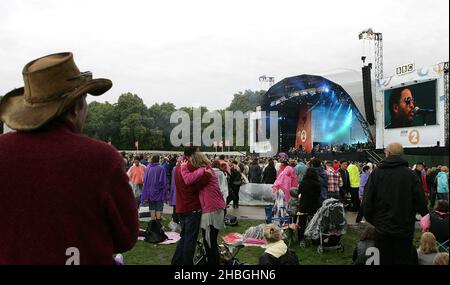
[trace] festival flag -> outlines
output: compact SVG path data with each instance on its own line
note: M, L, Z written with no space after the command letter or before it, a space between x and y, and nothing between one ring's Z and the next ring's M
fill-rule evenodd
M137 141L135 141L135 147L138 148L139 148L139 142Z

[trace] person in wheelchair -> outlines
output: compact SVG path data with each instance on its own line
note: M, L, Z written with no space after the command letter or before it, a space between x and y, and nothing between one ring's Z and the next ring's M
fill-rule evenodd
M299 259L294 251L289 250L282 238L282 234L281 229L274 224L270 224L265 226L264 231L264 238L267 242L266 249L259 259L259 265L299 265Z

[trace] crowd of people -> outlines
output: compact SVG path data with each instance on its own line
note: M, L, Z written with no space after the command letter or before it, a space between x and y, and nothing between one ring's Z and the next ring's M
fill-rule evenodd
M310 152L313 155L319 153L335 153L358 152L362 152L365 150L373 150L375 146L371 143L367 142L363 143L359 142L358 143L348 144L345 143L341 144L332 144L328 143L328 144L315 143L313 147ZM287 152L289 157L301 157L308 153L304 146L301 145L297 147L290 147Z
M24 87L12 90L0 102L0 119L15 131L0 135L0 179L2 184L0 198L0 264L114 264L113 254L125 252L133 248L139 235L138 209L140 204L147 203L150 211L150 225L157 225L161 221L164 203L173 206L173 219L181 228L180 237L171 263L175 265L192 265L198 234L202 231L208 264L220 264L217 239L223 226L228 204L238 209L240 188L243 183L263 183L272 185L274 199L279 203L298 207L292 214L303 213L299 222L299 235L302 239L307 215L314 215L324 201L331 198L342 201L349 211L358 212L358 221L365 220L373 226L372 234L366 231L356 253L356 257L367 248L371 239L380 253L380 264L428 264L432 259L434 264L448 264L448 255L437 253L437 248L448 246L448 166L429 167L417 162L412 170L403 158L403 147L397 143L389 144L385 150L386 159L376 165L345 161L321 161L315 157L307 161L290 157L261 159L253 157L206 156L195 147L186 147L182 155L148 156L121 155L111 145L82 135L87 113L87 94L98 96L108 91L113 86L109 79L93 79L90 72L80 72L70 52L45 56L30 62L23 69ZM265 253L260 259L260 264L298 264L298 258L286 247L276 226L270 225L265 228L264 236L268 244ZM412 247L418 212L421 216L420 223L424 233L418 250Z
M218 264L218 247L217 243L218 231L223 228L223 218L230 203L233 208L239 208L239 189L243 183L263 183L272 185L274 200L286 206L290 215L297 216L299 242L303 241L308 217L314 215L326 199L334 198L342 202L347 210L357 213L356 222L361 223L368 221L376 224L378 212L373 208L379 206L376 201L372 201L374 189L382 188L377 196L386 195L385 191L397 187L409 187L415 191L414 204L410 204L410 209L422 214L429 224L430 216L434 219L438 215L448 217L448 209L432 211L429 215L425 202L432 209L436 203L442 205L442 201L448 201L448 168L444 166L426 168L423 162L419 162L409 169L407 162L401 159L401 147L386 152L388 158L379 165L342 160L324 161L314 158L307 160L288 157L275 158L237 157L221 155L205 155L196 148L190 148L182 155L169 154L165 156L150 155L150 164L146 155L133 157L133 164L128 171L138 203L148 203L152 220L160 220L163 202L167 202L174 208L173 221L182 225L182 240L175 256L188 256L184 263L174 257L173 264L192 264L192 252L180 254L185 249L191 250L199 233L192 228L198 228L202 230L211 264ZM395 208L387 210L387 214L400 218L409 194L405 196L386 197ZM379 230L377 236L378 246L392 248L390 242L393 238L389 229L383 233ZM190 194L196 192L194 196L179 197L180 188L191 188ZM196 194L200 199L200 204L195 207L189 207L187 217L184 209L187 204L195 205ZM126 164L130 166L132 154L122 153ZM383 229L386 222L393 224L399 221L385 221L381 220L378 229ZM392 179L386 182L386 176L390 171L394 171ZM136 184L135 173L139 173L141 177ZM366 233L363 241L374 235ZM164 189L170 189L168 196L163 193ZM396 231L403 231L399 222ZM192 211L198 211L198 216L192 216ZM396 257L392 257L388 262L394 262ZM409 234L409 228L405 230L405 235ZM406 244L404 240L400 239L400 244ZM403 216L408 222L411 217ZM419 184L413 184L416 177ZM147 163L147 169L144 174L144 170ZM184 216L184 222L179 219Z

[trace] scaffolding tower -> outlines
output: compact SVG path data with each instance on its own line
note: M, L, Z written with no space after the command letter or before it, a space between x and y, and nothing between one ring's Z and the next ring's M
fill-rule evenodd
M374 41L375 45L375 52L374 50L375 55L374 59L375 63L375 78L378 83L384 76L383 71L383 40L382 33L376 33L370 28L368 29L363 31L359 33L359 39L370 40Z
M449 63L448 61L444 63L444 87L445 105L445 109L444 111L445 115L444 119L445 123L445 146L448 147L449 145Z

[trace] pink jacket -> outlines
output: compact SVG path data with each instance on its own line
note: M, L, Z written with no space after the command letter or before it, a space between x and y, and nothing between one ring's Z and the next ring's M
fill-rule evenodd
M290 198L290 189L293 188L297 188L298 186L297 175L295 174L295 170L291 166L287 166L280 174L277 178L272 187L274 194L277 190L282 189L285 195L285 199L287 203L288 202Z
M199 198L203 213L209 213L214 212L220 209L225 209L225 202L222 194L220 190L218 179L214 171L213 170L210 179L208 183L205 187L201 189L199 194ZM182 165L180 170L184 181L187 185L191 185L195 183L202 177L204 173L206 168L199 168L192 172L189 171L187 165Z

